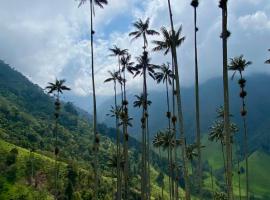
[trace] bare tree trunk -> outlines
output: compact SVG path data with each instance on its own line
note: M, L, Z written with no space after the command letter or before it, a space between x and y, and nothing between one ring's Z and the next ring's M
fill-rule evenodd
M232 177L232 157L231 134L230 130L229 107L229 96L228 75L228 66L227 59L228 61L227 50L227 41L229 34L228 36L227 23L227 0L221 0L222 14L222 28L223 58L223 74L224 104L224 125L225 135L226 155L227 172L228 192L227 190L229 200L233 200L233 196Z
M247 116L243 115L242 116L244 131L244 152L245 162L245 166L246 170L245 168L246 180L246 199L249 200L249 173L248 156L248 137L247 132L246 117ZM246 106L244 98L242 100L242 108L244 112ZM241 70L240 73L240 78L243 79L243 76ZM243 86L242 88L241 86L241 92L245 91L244 90Z
M97 140L98 135L97 130L97 118L96 101L95 82L95 77L94 72L95 74L94 67L94 58L93 39L93 33L94 35L93 26L93 0L90 0L91 21L91 60L92 82L93 100L93 129L95 138L94 141L94 177L95 181L94 188L94 200L98 199L97 198L97 191L99 186L98 165L98 145Z
M177 103L177 109L179 125L180 132L180 136L183 141L185 140L184 127L183 115L182 108L181 94L180 89L180 85L178 69L178 65L176 47L174 43L171 49L171 50L173 57L175 68L176 89ZM183 168L184 172L185 188L185 194L186 200L190 200L190 187L188 171L187 165L186 150L186 145L185 143L181 146L182 148L182 152ZM175 32L173 23L171 7L170 0L168 0L168 5L169 9L171 26L173 37L175 37Z
M197 9L198 8L194 7L194 29L195 51L195 89L196 107L196 142L198 147L197 152L198 150L198 177L199 193L199 197L201 200L201 195L202 195L201 191L202 187L202 176L201 157L201 142L200 123L200 107L199 88L199 79L198 64L197 45L197 30L198 32L197 23Z
M240 174L241 176L240 171L240 169L239 158L237 162L238 174L238 183L239 197L240 200L242 199L241 190L241 178Z
M115 122L117 138L117 200L121 200L121 179L120 172L121 174L120 167L121 169L120 162L121 157L120 148L120 137L119 122L119 118L118 113L115 113L116 120ZM114 81L114 92L115 100L114 98L115 104L115 112L117 112L117 98L116 85L116 81Z

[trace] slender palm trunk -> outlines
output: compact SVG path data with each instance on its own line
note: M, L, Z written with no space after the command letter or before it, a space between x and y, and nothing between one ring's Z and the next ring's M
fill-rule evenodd
M238 185L239 199L241 200L242 199L241 190L241 180L240 167L239 158L237 162L238 177Z
M179 173L177 163L177 153L176 136L176 121L173 121L173 125L174 141L175 144L174 149L174 160L175 166L174 170L175 176L175 189L174 187L175 192L175 196L176 200L178 200L178 186L179 182L178 177ZM175 67L173 61L173 55L172 57L172 70L174 77L172 83L172 111L174 117L175 115Z
M178 65L176 48L175 44L171 44L173 45L171 49L171 50L173 57L175 68L176 89L177 103L177 109L179 125L180 132L180 136L183 141L185 140L184 127L183 115L182 108L181 94L180 89L180 85L178 69ZM182 146L182 152L183 168L184 172L185 188L185 194L186 200L190 200L190 187L188 171L187 164L186 149L186 145L184 142ZM171 26L173 37L174 39L175 37L175 32L173 23L171 7L170 0L168 0L168 5L169 9Z
M200 123L200 107L199 100L200 102L199 93L199 81L198 62L197 43L197 29L198 31L197 24L197 9L198 8L194 7L194 30L195 50L195 89L196 107L196 140L198 148L197 150L198 152L198 178L199 194L199 198L201 198L202 180L202 176L201 157L201 142Z
M244 152L245 162L245 166L246 170L245 168L246 182L246 199L249 200L249 173L248 156L248 138L247 131L246 116L242 116L244 131ZM242 108L244 111L246 106L245 102L245 100L243 97L242 100ZM240 73L240 78L243 79L243 76L241 70ZM244 90L243 86L242 88L241 86L241 92L245 91Z
M94 58L93 37L94 32L93 29L93 0L90 0L90 4L91 22L91 63L91 69L92 73L91 74L92 78L92 82L93 100L93 129L95 138L94 145L94 186L94 200L98 199L97 198L97 193L99 181L98 170L98 144L96 140L97 140L96 138L98 137L97 128L97 119L96 100L95 83Z
M231 135L230 128L229 109L229 96L228 75L228 70L227 58L228 60L227 51L227 41L228 37L227 22L227 1L225 0L222 6L222 33L223 53L223 74L224 104L224 125L225 135L226 155L226 162L227 166L226 168L227 172L228 192L227 190L229 200L232 200L233 198L232 176L232 156Z
M211 183L212 195L214 198L214 187L213 174L213 170L212 165L210 169Z
M226 162L224 149L224 145L222 141L221 142L222 156L223 160L223 164L224 166L223 165L224 169L224 177L226 188L228 188L228 184L227 173Z
M173 182L171 175L171 162L170 151L170 147L169 145L167 152L168 162L169 176L169 199L172 200L172 180Z
M59 173L58 156L59 151L58 146L58 122L59 116L60 112L59 114L60 105L58 109L57 107L55 110L56 111L55 120L55 191L54 198L57 200L58 198L58 183ZM60 104L59 94L60 95L58 91L57 96L56 102L58 102Z
M121 174L120 176L121 170L120 161L121 157L120 148L120 137L119 122L119 118L118 113L115 113L115 122L117 138L117 200L121 200ZM114 81L114 94L115 100L114 98L115 104L115 111L117 111L117 98L116 85L116 81Z

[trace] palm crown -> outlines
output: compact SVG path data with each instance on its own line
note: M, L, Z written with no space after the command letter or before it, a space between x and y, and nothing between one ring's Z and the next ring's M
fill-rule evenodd
M50 94L55 92L60 93L62 94L64 90L72 90L63 84L66 82L64 79L60 80L56 79L55 83L48 82L50 83L48 83L49 85L44 89L48 90L48 94L49 92Z
M141 54L141 56L137 58L138 64L135 66L134 71L136 72L134 76L135 77L140 74L141 75L145 72L143 71L147 71L150 76L155 80L155 69L160 68L156 65L152 64L150 64L150 59L148 55L148 52L144 51L142 56Z
M270 59L269 59L265 61L266 64L270 64ZM270 49L267 50L270 51Z
M105 7L103 6L106 5L108 4L108 1L106 0L93 0L95 4L99 6L101 8ZM87 0L78 0L80 1L78 7L82 6L83 4L87 2Z
M171 49L172 46L175 45L175 47L179 47L184 41L185 39L186 38L181 36L182 28L182 26L181 25L177 31L173 37L173 35L171 31L169 31L164 27L161 28L161 33L163 37L163 40L156 40L152 43L156 45L153 49L153 51L164 51L164 55L167 55Z
M110 77L104 80L106 81L103 82L108 82L112 81L116 83L117 82L119 82L121 85L125 80L120 76L119 72L115 72L114 70L114 72L108 71L108 72L110 75Z
M134 23L133 24L133 25L137 30L130 33L129 36L133 36L133 39L131 40L138 39L139 37L143 37L144 43L144 50L147 47L148 43L147 39L147 35L158 35L160 34L156 31L151 29L149 29L150 18L147 18L145 22L144 22L140 19Z
M140 95L135 95L135 96L137 100L135 102L134 100L133 106L135 107L139 107L139 108L144 105L145 105L145 103L146 99L144 94L143 93L139 96ZM146 104L150 106L152 102L148 100L147 100Z
M194 6L192 7L197 8L199 4L199 1L197 0L192 0L191 2L191 6Z
M121 49L115 45L114 44L113 48L108 49L113 53L111 54L109 55L111 56L122 56L128 53L128 50L126 49Z
M230 62L228 68L229 70L234 71L233 75L232 76L232 80L234 77L236 72L239 72L240 74L244 71L246 67L252 64L252 62L248 61L246 61L243 57L243 55L241 55L241 56L233 58L230 59Z
M170 68L169 63L165 64L165 63L163 64L159 67L160 71L161 72L156 72L155 75L155 77L157 81L157 83L160 83L162 80L164 84L165 80L166 82L167 80L170 85L172 82L173 77L174 79L174 75L172 71L171 69L170 71Z
M122 65L122 70L120 71L125 72L125 70L126 70L132 74L135 74L132 72L136 69L132 66L134 66L134 62L131 62L131 55L128 53L127 53L121 57L120 61L121 67Z

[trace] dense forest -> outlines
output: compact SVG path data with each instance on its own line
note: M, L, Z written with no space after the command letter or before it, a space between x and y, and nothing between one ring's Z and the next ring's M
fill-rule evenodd
M101 104L97 103L96 72L95 37L99 34L94 27L96 8L105 12L110 0L78 0L78 10L85 6L89 7L89 50L90 64L89 82L91 82L91 111L67 101L63 98L74 88L64 79L56 78L54 82L47 81L47 86L43 88L31 82L28 78L4 61L0 61L0 200L93 200L190 200L203 199L226 200L270 200L270 181L267 170L270 166L270 138L269 134L270 122L270 96L267 92L270 78L267 74L247 75L246 71L255 64L239 52L235 57L229 58L228 40L231 36L228 18L228 0L218 0L218 8L220 12L220 51L222 58L216 65L222 69L222 74L217 78L201 84L199 70L201 66L199 58L198 37L199 31L198 14L200 2L196 0L189 2L194 12L189 14L193 19L193 39L194 74L191 74L195 86L187 88L182 87L181 61L179 57L179 50L186 41L182 25L175 21L173 12L174 2L166 0L169 21L157 31L151 27L151 18L139 19L131 24L132 30L128 35L131 44L140 47L140 55L133 55L131 50L113 43L108 50L110 59L115 59L116 63L115 70L109 70L102 87L111 88L113 95ZM138 80L140 92L135 94L129 87L130 78ZM163 56L163 63L155 63L153 56L158 53ZM165 89L152 91L150 83L160 87ZM266 67L270 63L267 58L261 61Z

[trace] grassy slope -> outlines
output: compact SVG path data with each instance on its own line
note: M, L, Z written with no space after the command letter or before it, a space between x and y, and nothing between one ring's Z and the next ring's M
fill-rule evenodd
M269 174L270 160L270 156L260 151L256 151L249 157L250 179L250 187L251 193L258 198L263 199L270 199L270 189L269 191L270 184L270 180L268 174ZM223 160L221 156L221 148L219 144L215 142L209 142L206 137L203 140L203 144L207 147L203 151L203 158L209 162L210 166L212 166L214 171L219 169L223 167ZM237 169L235 169L233 182L234 188L234 192L237 197L239 193L238 186L238 180ZM245 188L245 174L241 174L241 189L242 187L241 193L243 197L245 193L244 186ZM207 174L208 178L205 181L206 188L211 188L210 174ZM244 169L245 163L243 160L240 164ZM217 188L217 185L214 186Z
M40 198L38 193L41 192L27 185L24 180L24 169L26 160L29 156L29 150L20 147L10 143L0 140L0 153L8 153L11 149L15 148L19 151L16 163L17 169L18 169L17 174L17 180L15 184L10 184L6 182L5 183L6 192L4 194L0 194L0 198L6 199L11 198L13 194L21 193L22 194L32 194L30 195L33 199ZM35 160L42 160L44 164L44 171L48 173L52 172L54 168L54 161L52 158L42 155L38 153L34 153ZM153 193L152 199L156 199L161 193L161 188L154 183L159 173L153 168L151 168L151 173L152 191L152 195ZM165 176L165 185L166 185L164 193L164 200L169 199L167 191L168 182L168 178L169 177ZM43 200L50 200L54 197L42 188L42 195L47 194L46 198ZM112 179L108 177L102 177L106 184L112 185ZM65 172L65 168L67 165L66 163L62 162L60 167L63 175ZM86 170L80 168L80 170L87 174L90 173Z

